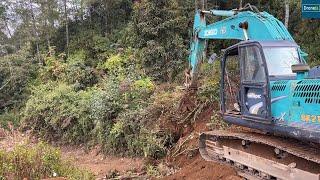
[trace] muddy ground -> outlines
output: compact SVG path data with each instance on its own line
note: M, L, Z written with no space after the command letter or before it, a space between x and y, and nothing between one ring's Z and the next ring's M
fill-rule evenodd
M89 170L95 175L97 179L104 179L112 173L116 173L122 177L144 179L163 179L167 180L190 179L227 179L225 180L241 179L236 175L236 171L231 167L217 163L204 161L200 156L196 147L197 137L194 133L193 139L189 136L188 146L194 148L174 156L168 157L162 160L158 161L162 168L158 168L163 174L157 177L149 177L146 173L145 165L149 161L142 158L126 158L109 156L105 156L99 153L99 146L88 151L85 147L62 146L60 147L62 155L64 159L72 161L77 166ZM31 145L38 142L38 140L26 134L16 131L11 132L3 131L1 133L2 137L0 141L0 148L10 151L17 145L27 144Z

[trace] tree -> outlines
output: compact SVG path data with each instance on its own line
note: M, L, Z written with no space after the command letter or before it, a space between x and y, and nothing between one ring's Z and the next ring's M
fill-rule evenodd
M136 47L142 49L142 54L143 64L148 74L161 81L168 81L173 80L177 73L181 72L183 65L187 58L187 50L189 45L188 29L188 20L181 9L179 9L180 5L179 6L180 1L166 0L143 0L139 3L136 3L134 10L133 18L136 37ZM193 7L193 3L186 7Z
M289 15L290 11L290 7L289 4L290 4L289 0L285 0L285 23L284 23L286 28L288 28L289 19L290 13Z
M41 16L39 16L38 21L40 27L39 28L41 31L42 38L40 39L45 39L47 44L47 48L48 50L51 45L51 36L53 35L55 28L55 21L56 23L59 19L59 15L58 8L57 4L58 4L57 0L38 0L39 7Z
M42 64L40 54L39 39L40 41L39 37L39 33L36 25L36 18L34 12L35 10L33 6L33 1L31 0L29 0L29 7L30 13L32 20L32 26L33 34L35 37L36 49L37 57L39 64Z
M67 4L67 0L64 0L64 12L65 24L66 32L65 30L66 36L66 47L67 55L69 55L69 33L68 18L68 11Z

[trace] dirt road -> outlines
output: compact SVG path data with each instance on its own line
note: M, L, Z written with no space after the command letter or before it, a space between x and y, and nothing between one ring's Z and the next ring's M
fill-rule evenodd
M60 147L62 154L63 158L71 160L75 165L79 167L84 168L90 171L95 175L97 179L102 179L109 175L113 173L125 174L129 171L135 173L141 173L144 165L144 160L141 158L125 158L110 156L105 156L99 153L98 147L87 152L84 148L70 147L62 146L64 147Z

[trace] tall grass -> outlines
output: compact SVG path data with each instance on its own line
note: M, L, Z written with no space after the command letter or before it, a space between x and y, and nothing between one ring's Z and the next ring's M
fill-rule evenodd
M64 177L70 179L94 179L93 175L87 171L79 169L74 166L69 162L65 161L61 159L61 155L59 150L48 145L44 143L40 143L33 146L28 145L24 145L18 146L12 151L8 152L0 149L0 179L39 179L55 177Z

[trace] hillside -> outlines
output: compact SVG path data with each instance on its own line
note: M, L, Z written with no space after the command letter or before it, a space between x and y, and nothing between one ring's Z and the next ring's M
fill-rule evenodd
M231 128L219 116L219 83L220 63L216 62L212 64L207 63L207 58L203 61L199 76L199 87L197 91L188 91L183 86L185 78L184 70L189 66L188 59L195 5L194 0L22 0L1 0L0 5L0 177L38 179L56 177L75 179L114 178L212 179L238 179L236 171L227 165L202 161L198 151L198 138L201 131ZM289 1L290 15L288 30L303 50L309 54L308 63L312 66L319 64L320 47L318 41L320 37L320 22L313 19L301 19L301 7L299 1ZM283 22L285 18L285 1L277 0L268 1L260 0L249 0L245 2L254 4L262 11L267 11ZM214 52L221 56L221 50L226 48L235 41L209 41L207 53L208 58ZM208 0L208 8L231 9L239 7L239 0L222 1L216 0ZM220 19L214 17L208 20L212 22ZM16 162L15 157L21 157Z

